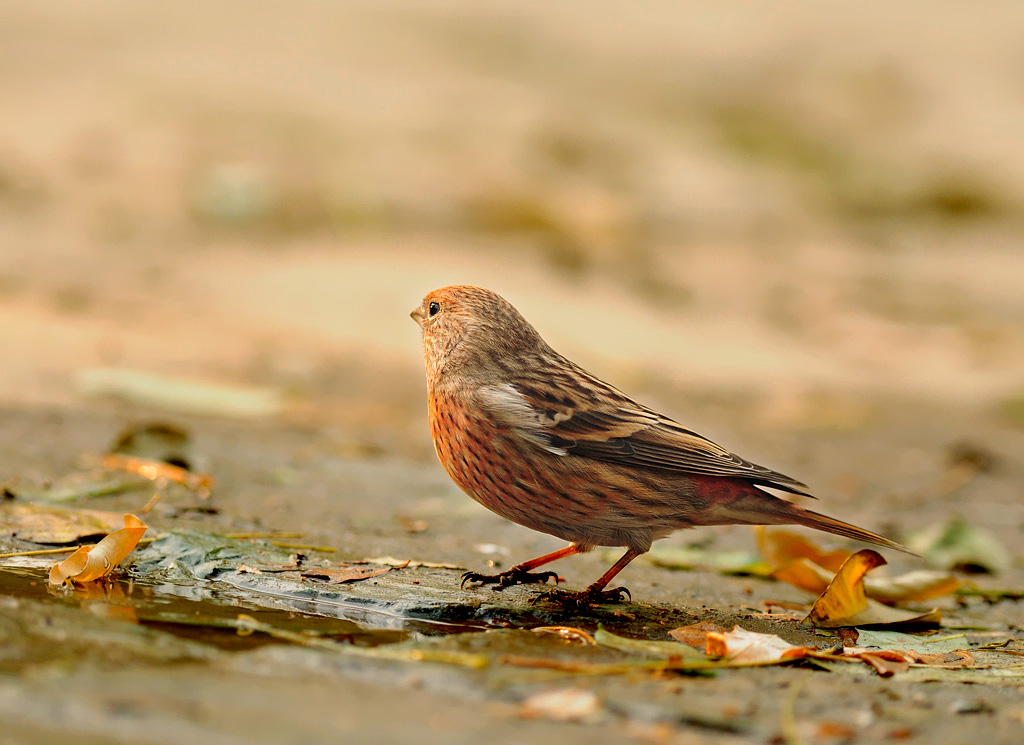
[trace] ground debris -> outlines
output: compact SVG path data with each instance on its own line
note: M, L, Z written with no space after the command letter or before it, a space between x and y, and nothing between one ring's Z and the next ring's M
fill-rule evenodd
M373 569L358 566L340 565L328 565L330 566L313 567L303 570L300 575L305 579L324 579L330 584L339 584L360 581L380 576L392 571L393 567L388 567Z
M885 559L877 552L870 549L864 549L852 555L843 565L825 590L814 603L804 623L823 628L830 628L856 626L905 624L910 625L938 625L941 620L941 613L937 608L923 613L892 608L866 597L863 578L867 572L886 563Z

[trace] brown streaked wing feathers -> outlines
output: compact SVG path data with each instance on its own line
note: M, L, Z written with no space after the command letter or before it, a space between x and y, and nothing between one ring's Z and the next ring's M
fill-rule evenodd
M804 491L804 484L788 476L747 461L705 438L619 394L621 405L596 406L592 404L571 408L558 407L557 411L536 391L525 385L514 385L515 389L537 415L552 447L563 449L567 454L640 468L649 468L703 475L746 479L755 484L806 496L813 496Z

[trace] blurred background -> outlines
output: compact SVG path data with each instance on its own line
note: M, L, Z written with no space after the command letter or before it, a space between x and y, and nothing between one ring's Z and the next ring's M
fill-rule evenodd
M512 300L555 347L612 382L696 427L726 415L754 422L762 448L768 430L856 427L872 415L866 401L949 407L1024 422L1024 4L1008 0L977 9L947 1L878 6L829 3L524 2L496 5L457 0L431 2L174 3L22 3L0 2L0 400L14 406L83 406L136 384L117 375L142 372L265 393L282 419L334 427L385 451L429 459L419 332L407 314L428 290L452 283L484 284ZM703 413L697 401L719 400L719 413Z

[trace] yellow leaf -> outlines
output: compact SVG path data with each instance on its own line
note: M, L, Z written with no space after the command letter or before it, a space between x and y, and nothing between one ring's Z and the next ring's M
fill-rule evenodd
M820 594L825 590L834 574L805 558L801 558L786 564L772 572L770 576L774 578L788 583L811 593Z
M851 552L843 550L824 551L818 548L812 541L797 533L783 529L767 529L760 525L757 529L757 541L762 554L772 566L779 567L797 560L804 559L834 572L849 558Z
M68 581L83 583L99 579L107 575L124 560L135 547L147 529L146 523L133 514L124 514L124 528L109 534L93 546L82 546L65 560L53 565L49 572L49 580L51 584L61 585Z
M864 578L869 571L885 564L885 559L874 550L864 549L855 553L844 563L828 586L815 602L810 613L804 622L821 628L833 628L865 625L904 624L938 624L941 620L941 613L936 609L923 614L889 607L868 598L865 593Z

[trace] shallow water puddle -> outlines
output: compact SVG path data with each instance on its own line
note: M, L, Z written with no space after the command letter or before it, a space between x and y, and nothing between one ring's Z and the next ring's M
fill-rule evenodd
M38 567L0 567L0 594L14 600L27 600L41 608L54 605L77 607L93 616L135 624L226 650L244 650L280 642L265 634L239 633L236 620L243 615L276 629L363 646L374 646L404 641L427 632L406 628L366 628L350 620L334 616L306 614L286 609L268 608L241 598L222 597L215 589L185 588L169 583L149 584L144 581L117 579L69 588L54 587L47 582L45 571Z

